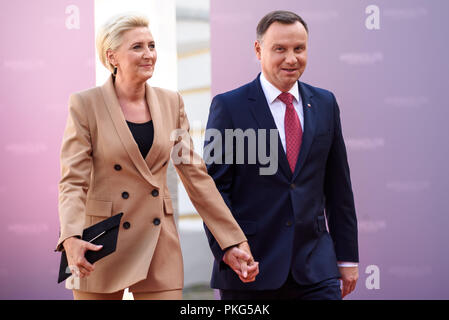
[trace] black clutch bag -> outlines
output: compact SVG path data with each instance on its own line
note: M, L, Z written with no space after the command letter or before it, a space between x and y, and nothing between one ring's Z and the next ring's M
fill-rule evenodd
M91 226L83 230L82 240L98 245L104 245L99 251L93 251L89 250L84 254L87 261L92 264L102 258L114 252L116 249L118 234L120 223L123 213L120 213L109 218ZM64 251L61 256L60 266L58 280L59 283L65 280L72 274L68 266L66 252Z

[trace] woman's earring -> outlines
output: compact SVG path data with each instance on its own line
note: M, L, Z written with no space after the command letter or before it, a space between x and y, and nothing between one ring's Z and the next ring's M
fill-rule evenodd
M115 65L114 68L113 75L116 76L117 72L117 68Z

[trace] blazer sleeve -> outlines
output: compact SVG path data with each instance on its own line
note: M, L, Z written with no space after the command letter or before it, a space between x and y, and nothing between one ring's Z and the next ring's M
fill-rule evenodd
M60 236L55 250L60 252L63 248L61 243L66 239L73 236L81 237L83 231L85 220L85 207L87 192L89 187L92 164L92 147L87 115L81 96L77 94L71 94L69 101L69 112L66 126L63 137L60 159L61 171L61 178L59 182L59 195L58 204L60 224Z
M226 163L226 157L225 132L226 129L234 129L231 118L225 107L219 95L214 97L211 104L207 126L207 132L211 132L211 137L205 136L205 157L208 173L213 179L217 188L226 204L232 213L232 201L231 194L234 176L234 168L233 164ZM205 224L204 229L208 239L209 245L218 262L220 261L224 253L218 245L213 235ZM219 136L214 136L214 130Z
M335 98L332 94L333 103L334 123L334 132L333 139L328 158L326 168L324 189L326 202L325 204L329 230L329 232L333 240L338 261L359 262L358 247L358 240L357 221L348 163L346 149L342 133L339 108Z
M189 134L189 123L185 112L183 100L178 92L179 106L179 120L177 134L171 157L178 174L183 184L192 203L216 240L221 252L225 249L238 244L247 240L243 232L229 210L217 189L213 180L207 172L205 164L201 156L194 152L192 139ZM220 256L218 261L221 261L222 256Z

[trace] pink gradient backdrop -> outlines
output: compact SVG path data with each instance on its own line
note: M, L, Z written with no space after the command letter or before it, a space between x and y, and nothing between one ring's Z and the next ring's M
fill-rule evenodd
M349 298L362 299L449 299L449 258L447 246L449 242L449 198L447 194L449 187L449 172L447 168L449 127L448 84L449 65L447 61L449 46L447 40L449 2L444 0L410 0L404 1L372 0L304 0L300 1L284 0L230 0L226 1L211 1L212 95L230 90L254 79L260 70L260 65L254 54L255 29L259 20L269 11L282 9L295 11L305 19L310 29L310 41L308 66L301 80L334 92L340 105L343 130L346 141L358 216L360 251L360 277L356 292ZM366 7L374 4L380 8L380 30L369 30L365 27ZM380 269L380 289L369 289L366 283L371 273L368 267L374 265Z
M0 54L0 144L2 156L0 170L1 174L0 187L1 218L0 231L0 299L50 299L71 298L71 292L56 283L58 267L59 254L53 252L58 236L59 224L57 209L57 184L59 177L59 151L67 114L67 105L69 94L95 85L95 62L93 0L68 1L64 0L35 0L1 1L2 15L0 31L2 47ZM74 4L79 10L79 29L68 29L65 22L71 15L65 8ZM75 21L69 19L69 25Z

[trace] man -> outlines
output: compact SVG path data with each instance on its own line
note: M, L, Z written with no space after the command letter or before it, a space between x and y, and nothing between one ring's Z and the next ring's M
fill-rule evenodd
M212 101L207 128L218 130L222 135L222 148L215 148L214 162L208 161L208 172L213 177L220 192L248 239L254 258L260 263L258 267L249 265L247 281L242 282L223 261L223 254L209 230L205 227L211 249L215 257L211 286L220 289L222 299L340 299L354 290L358 276L358 254L357 223L346 152L342 134L338 105L332 92L297 81L305 70L307 60L308 28L303 19L294 13L286 11L275 11L266 15L258 24L255 45L256 56L260 60L262 71L254 81L232 91L218 95ZM261 175L262 162L249 163L250 141L244 147L246 159L242 165L229 160L229 153L235 158L236 144L223 143L230 129L251 130L278 129L278 147L266 138L261 145L261 136L257 136L257 146L266 145L269 151L275 149L279 168L271 175ZM206 137L205 150L213 143L217 144L221 141ZM230 145L235 149L229 150Z

